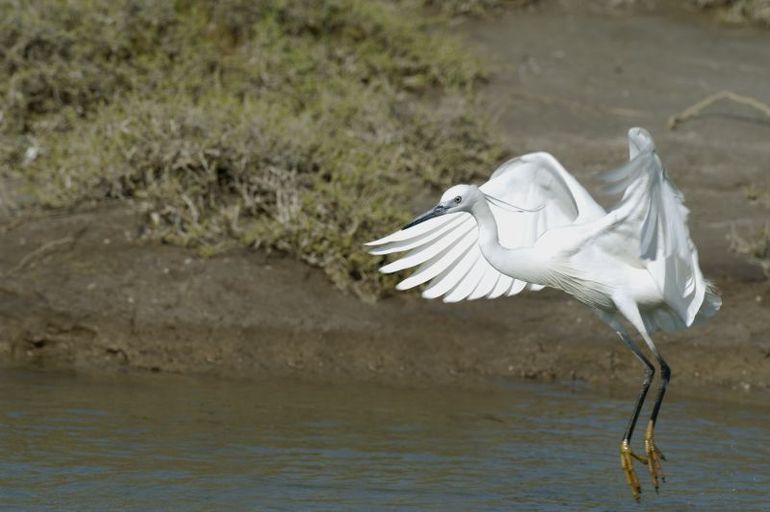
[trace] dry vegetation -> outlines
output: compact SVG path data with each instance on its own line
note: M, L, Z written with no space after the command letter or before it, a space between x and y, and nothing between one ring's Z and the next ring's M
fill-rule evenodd
M322 3L299 0L181 0L172 3L149 0L16 0L0 4L0 177L22 180L35 208L70 207L106 201L129 200L144 208L149 235L211 254L238 245L281 251L324 269L335 283L368 297L382 293L383 278L375 272L376 261L363 253L359 244L396 227L408 217L410 200L417 191L435 192L447 185L482 175L503 156L474 107L474 90L484 72L458 42L426 22L420 1L328 0ZM476 5L482 0L456 4Z
M701 8L714 9L720 19L734 23L756 23L770 26L770 0L691 0L692 3Z
M731 245L732 250L747 257L750 261L759 266L763 271L766 277L770 280L770 222L751 233L743 234L734 229L728 235ZM746 195L747 199L758 207L762 208L766 208L770 207L770 186L761 187L757 186L751 186L746 191Z
M324 269L336 285L369 297L382 293L385 278L375 271L377 262L363 253L360 243L385 233L405 220L415 193L434 194L449 184L481 177L504 156L474 104L474 91L484 74L478 60L443 30L434 30L443 21L426 18L424 9L444 15L477 14L533 3L528 0L327 0L319 3L300 0L179 0L171 3L148 0L10 0L0 3L0 181L22 183L28 209L71 207L108 201L132 201L145 211L149 236L212 254L237 245L277 250ZM761 14L762 0L719 2L721 8Z
M434 9L446 14L454 16L462 15L473 16L484 16L501 11L505 9L525 7L534 4L539 0L423 0L423 3L426 7Z

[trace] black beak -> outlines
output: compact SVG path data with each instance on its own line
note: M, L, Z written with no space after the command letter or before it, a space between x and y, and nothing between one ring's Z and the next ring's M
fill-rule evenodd
M446 212L448 208L439 203L436 207L415 218L406 225L401 228L403 229L407 229L423 222L432 218L442 215Z

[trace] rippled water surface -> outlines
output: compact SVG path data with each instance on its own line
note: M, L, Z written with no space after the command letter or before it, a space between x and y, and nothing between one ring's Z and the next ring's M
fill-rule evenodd
M658 496L651 492L645 468L637 467L646 491L640 506L631 500L619 467L618 444L634 394L601 395L557 385L517 385L491 392L391 390L364 386L316 386L291 383L236 383L163 376L90 378L4 369L0 378L0 510L484 510L770 510L770 408L672 397L663 410L656 439L669 459L664 466L669 479Z

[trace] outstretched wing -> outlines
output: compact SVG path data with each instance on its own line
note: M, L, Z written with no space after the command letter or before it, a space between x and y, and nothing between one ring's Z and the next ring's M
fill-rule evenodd
M381 271L387 273L418 267L414 273L397 285L397 289L405 290L430 282L421 295L431 299L443 296L446 302L515 295L524 289L539 290L543 285L518 280L499 272L487 262L480 250L477 223L471 215L463 212L441 216L400 231L368 244L371 254L380 255L408 251L402 258L382 267ZM500 244L508 248L531 247L541 235L550 229L602 216L605 212L550 153L532 153L509 161L501 165L480 189L486 197L497 223ZM526 211L516 211L511 205L521 209Z
M627 239L638 239L638 247L630 247L631 255L641 258L668 304L688 327L692 324L703 302L708 286L699 267L697 250L690 236L687 224L688 210L684 205L683 195L671 181L658 155L650 134L642 128L632 128L628 133L630 160L625 166L605 174L604 178L609 182L608 191L615 192L624 191L621 201L612 209L618 214L617 228L600 242L611 245L615 248L628 246ZM620 236L623 240L615 240L612 234Z

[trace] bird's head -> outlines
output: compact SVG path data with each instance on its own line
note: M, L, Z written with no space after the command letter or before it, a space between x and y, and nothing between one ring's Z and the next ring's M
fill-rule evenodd
M452 187L445 191L437 205L423 214L417 217L402 228L403 230L421 223L432 218L451 213L466 211L470 211L470 209L478 197L482 197L481 193L477 187L473 185L467 185L461 184Z

